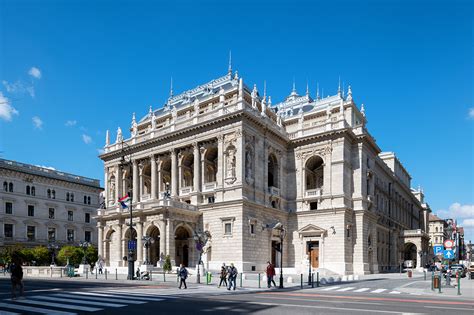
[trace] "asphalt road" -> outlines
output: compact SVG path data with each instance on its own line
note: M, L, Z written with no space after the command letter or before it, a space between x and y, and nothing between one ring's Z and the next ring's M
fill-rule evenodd
M23 314L53 314L61 315L84 314L157 314L247 314L251 313L260 314L380 314L443 314L447 312L458 314L474 314L474 297L453 298L434 296L414 295L394 290L408 282L404 280L382 279L314 288L298 289L240 289L229 291L211 286L189 284L187 290L179 290L173 282L155 285L143 285L135 283L91 282L76 280L52 280L26 279L26 299L12 301L9 295L10 283L8 278L0 278L0 315Z

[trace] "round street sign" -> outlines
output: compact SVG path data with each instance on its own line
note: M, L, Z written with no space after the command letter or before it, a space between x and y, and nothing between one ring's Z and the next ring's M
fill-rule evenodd
M444 247L447 248L452 248L454 245L454 241L449 239L447 240L445 240L444 243Z

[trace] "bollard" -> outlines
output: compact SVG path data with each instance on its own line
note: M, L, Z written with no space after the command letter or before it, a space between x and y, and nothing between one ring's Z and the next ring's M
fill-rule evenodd
M312 273L311 278L311 287L314 288L314 273Z
M261 276L259 272L258 275L258 288L261 288Z
M316 284L317 282L317 287L321 286L320 285L319 280L319 272L317 272L317 280Z
M458 284L457 282L458 286L457 295L461 295L460 288L460 283L461 277L459 276L459 272L457 272L456 275L457 280Z
M60 278L64 277L63 276L63 268L61 268L60 271Z
M107 269L105 269L105 280L107 280Z
M165 274L166 274L164 270L163 273L163 282L166 282L166 278Z
M88 269L86 269L86 279L88 279Z
M97 279L98 275L98 270L96 269L95 275L95 279Z
M424 280L426 280L426 271L422 271L424 272Z
M242 287L242 272L240 275L240 287Z
M434 291L434 271L432 271L431 284L431 290Z
M301 272L300 277L300 286L302 290L303 288L303 275Z
M52 279L52 274L53 270L51 266L50 268L50 276Z
M439 277L438 275L439 280L438 285L439 283L439 287L437 288L439 288L439 292L437 293L443 293L441 292L442 280L441 282L442 278L442 274L440 273Z

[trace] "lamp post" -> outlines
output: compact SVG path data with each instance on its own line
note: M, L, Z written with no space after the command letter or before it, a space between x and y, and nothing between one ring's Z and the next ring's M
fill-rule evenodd
M200 267L202 260L202 255L204 246L205 246L211 237L211 235L209 231L203 231L205 232L198 231L194 233L194 237L193 237L196 243L196 248L199 252L199 257L197 275L197 282L199 285L200 281Z
M84 242L80 242L79 246L82 248L83 252L83 257L82 264L85 265L87 264L86 254L86 250L90 245L90 243L86 241L82 241Z
M149 236L143 236L142 238L144 248L145 246L146 254L146 259L144 263L146 265L150 265L151 263L149 252L149 249L151 246L155 241L155 240L153 237Z
M55 262L55 253L58 248L59 250L59 246L55 243L53 242L49 242L47 248L48 246L48 248L52 253L52 257L51 266L55 266L56 265Z
M308 285L311 285L311 280L312 273L311 275L312 263L312 259L311 255L312 247L311 238L308 244L309 261L308 276Z
M276 224L274 228L275 229L279 231L280 243L280 275L279 288L282 289L284 288L283 283L283 267L282 269L283 263L283 242L285 237L286 231L283 226L283 224L279 222L279 223Z

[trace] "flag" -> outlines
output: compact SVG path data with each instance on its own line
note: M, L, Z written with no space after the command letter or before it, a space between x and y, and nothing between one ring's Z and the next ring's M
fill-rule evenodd
M118 200L118 201L121 205L123 209L129 208L130 202L130 197L128 194L126 195Z

